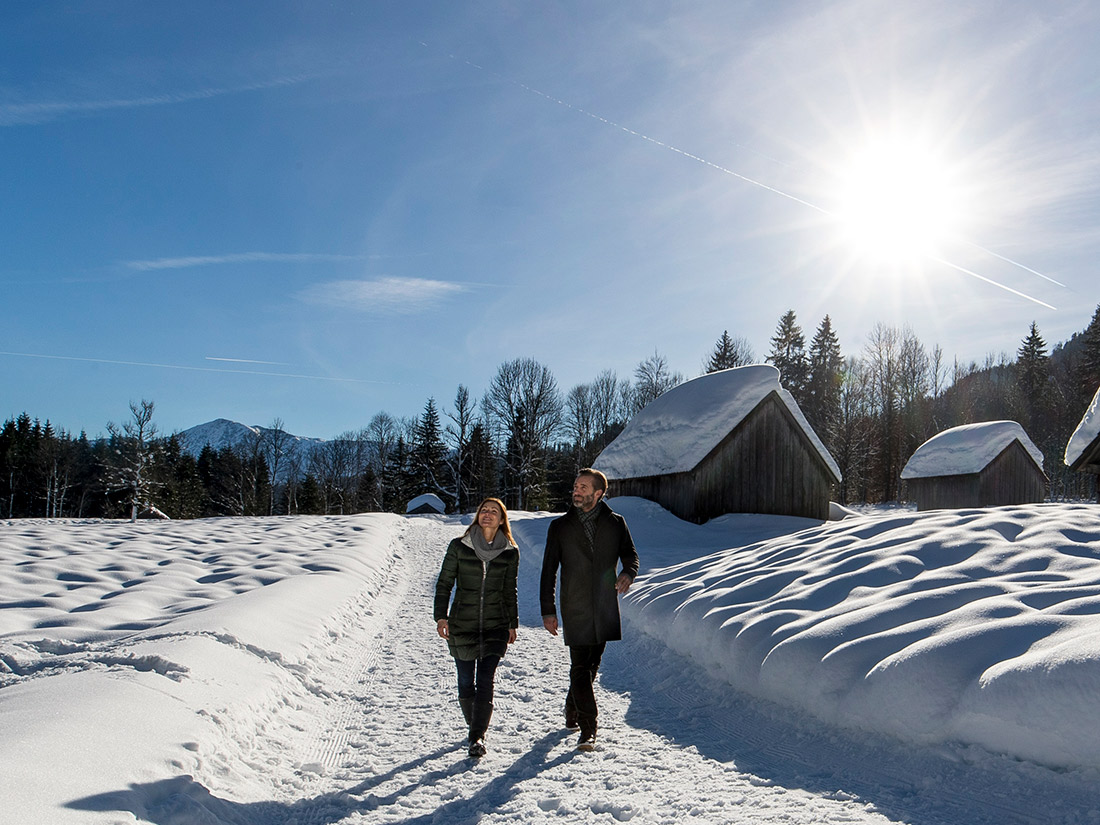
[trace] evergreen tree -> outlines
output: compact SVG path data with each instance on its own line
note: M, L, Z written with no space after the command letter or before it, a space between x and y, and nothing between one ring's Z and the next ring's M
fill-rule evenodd
M155 471L159 485L156 496L156 506L173 519L185 519L201 517L204 495L204 490L198 468L198 461L192 456L183 452L177 435L171 435L163 444Z
M1018 350L1014 371L1017 392L1013 394L1015 417L1036 444L1046 455L1057 448L1051 441L1055 429L1052 425L1051 414L1055 400L1056 389L1050 386L1050 372L1046 344L1033 320L1028 334ZM1044 462L1053 468L1056 462Z
M433 398L429 398L413 432L413 441L410 447L410 480L416 496L430 491L444 498L452 498L446 482L447 471L446 462L447 450L442 438L442 429L438 412Z
M808 360L808 377L805 406L803 410L811 426L825 442L828 447L840 416L840 402L844 363L838 339L832 326L830 317L826 315L820 324L811 343Z
M320 485L315 477L311 473L307 473L299 486L297 493L297 503L298 513L304 515L325 515L325 508Z
M1083 345L1078 370L1078 380L1081 386L1083 396L1089 399L1093 396L1100 385L1100 305L1098 305L1090 322L1083 333Z
M491 440L482 421L477 421L470 432L467 461L463 465L463 487L467 495L466 509L472 509L485 498L491 495L496 495L498 490L497 465Z
M728 335L728 330L724 330L710 355L704 363L704 372L708 374L721 370L743 366L753 363L755 357L750 346L746 340L742 338L733 339Z
M390 512L404 513L409 500L419 494L415 488L416 479L412 469L411 452L403 434L399 435L392 453L391 477L389 485L390 495Z
M1025 399L1032 399L1046 389L1048 377L1048 360L1046 344L1033 320L1029 334L1023 341L1017 353L1016 372L1017 382Z
M794 310L789 310L780 318L775 335L771 339L771 350L765 359L780 371L781 382L801 406L805 400L809 367L806 355L804 334L796 319Z

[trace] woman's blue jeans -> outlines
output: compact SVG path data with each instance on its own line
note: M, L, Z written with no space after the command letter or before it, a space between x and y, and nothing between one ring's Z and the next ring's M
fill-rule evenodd
M495 673L501 657L494 655L490 655L476 660L455 659L458 677L458 695L460 699L469 699L479 702L492 702L493 697Z

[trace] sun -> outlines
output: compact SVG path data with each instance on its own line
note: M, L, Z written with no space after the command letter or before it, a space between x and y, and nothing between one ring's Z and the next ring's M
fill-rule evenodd
M840 171L835 214L847 245L859 256L890 263L911 263L941 254L944 244L961 233L965 213L961 191L950 164L932 148L914 139L892 137L887 139L869 141L852 153Z

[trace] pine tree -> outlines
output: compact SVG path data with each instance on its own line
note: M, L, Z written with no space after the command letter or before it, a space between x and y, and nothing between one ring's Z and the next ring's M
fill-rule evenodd
M704 372L708 374L716 371L743 366L753 363L755 356L750 345L744 338L730 338L728 330L724 330L710 355L704 363Z
M1045 341L1039 333L1037 325L1033 320L1031 324L1029 334L1023 341L1017 353L1016 371L1018 384L1026 399L1033 398L1045 389L1048 377L1048 359Z
M1034 440L1042 449L1050 434L1049 412L1051 408L1049 361L1045 342L1038 330L1037 325L1033 320L1028 336L1021 342L1014 369L1017 394L1013 406L1017 420L1029 433Z
M838 339L832 326L830 317L826 315L819 326L811 343L808 361L809 370L805 405L803 409L811 426L828 445L840 415L840 402L844 363Z
M779 369L781 382L801 406L805 400L809 367L805 351L805 341L803 332L796 320L796 313L792 310L788 310L779 321L775 335L771 339L771 350L766 360Z
M1085 397L1090 399L1100 385L1100 305L1098 305L1090 322L1083 333L1083 346L1078 375L1078 380Z
M446 494L445 480L446 466L446 447L442 439L442 429L438 412L433 398L429 398L422 414L416 425L410 450L411 468L411 482L418 493L431 492L439 494Z

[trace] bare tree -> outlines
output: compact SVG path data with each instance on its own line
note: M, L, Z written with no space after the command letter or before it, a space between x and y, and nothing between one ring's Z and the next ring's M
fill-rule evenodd
M872 329L865 350L865 360L870 373L870 383L872 407L879 422L879 432L874 444L878 470L877 475L882 500L894 500L897 496L900 468L900 408L901 334L898 329L879 323Z
M483 399L486 410L500 425L508 440L502 453L515 483L515 500L519 509L525 509L531 501L542 503L546 493L546 452L561 424L563 404L556 380L549 368L530 358L520 358L500 365Z
M150 472L155 457L157 429L153 423L154 402L143 400L139 403L131 401L129 405L132 418L120 427L113 422L108 423L107 427L116 459L116 464L109 476L109 486L113 489L127 491L131 512L131 521L136 521L139 509L150 505L152 491L155 485Z
M655 350L653 355L639 363L634 372L635 379L634 390L634 412L639 411L659 396L683 382L684 378L681 373L671 371L668 366L667 359Z
M281 469L285 472L285 462L288 452L292 451L294 446L294 437L286 431L282 418L276 417L268 428L262 431L262 449L267 465L269 473L270 493L269 515L275 514L279 473Z
M463 385L459 385L456 391L453 411L444 411L451 423L444 428L450 452L448 459L448 464L453 480L455 510L462 513L471 506L465 480L469 476L467 464L470 458L470 443L475 423L475 411L476 405L471 399L468 389Z
M357 438L355 433L346 432L324 443L310 454L310 471L319 482L325 514L344 515L351 503L357 486Z
M629 397L631 389L628 381L620 381L613 370L603 370L594 380L591 385L591 402L593 410L594 428L601 443L601 450L612 437L609 433L614 427L621 427L629 416L629 409L624 402L625 398Z
M842 478L838 495L841 502L866 501L868 496L869 470L869 452L873 437L874 412L871 400L871 373L864 362L857 358L851 357L846 360L842 373L839 404L839 414L834 435L831 451L841 470Z
M380 512L389 509L392 503L390 491L397 480L393 477L395 469L392 464L400 433L398 422L386 412L379 412L373 416L366 429L367 460L374 478L373 504Z

